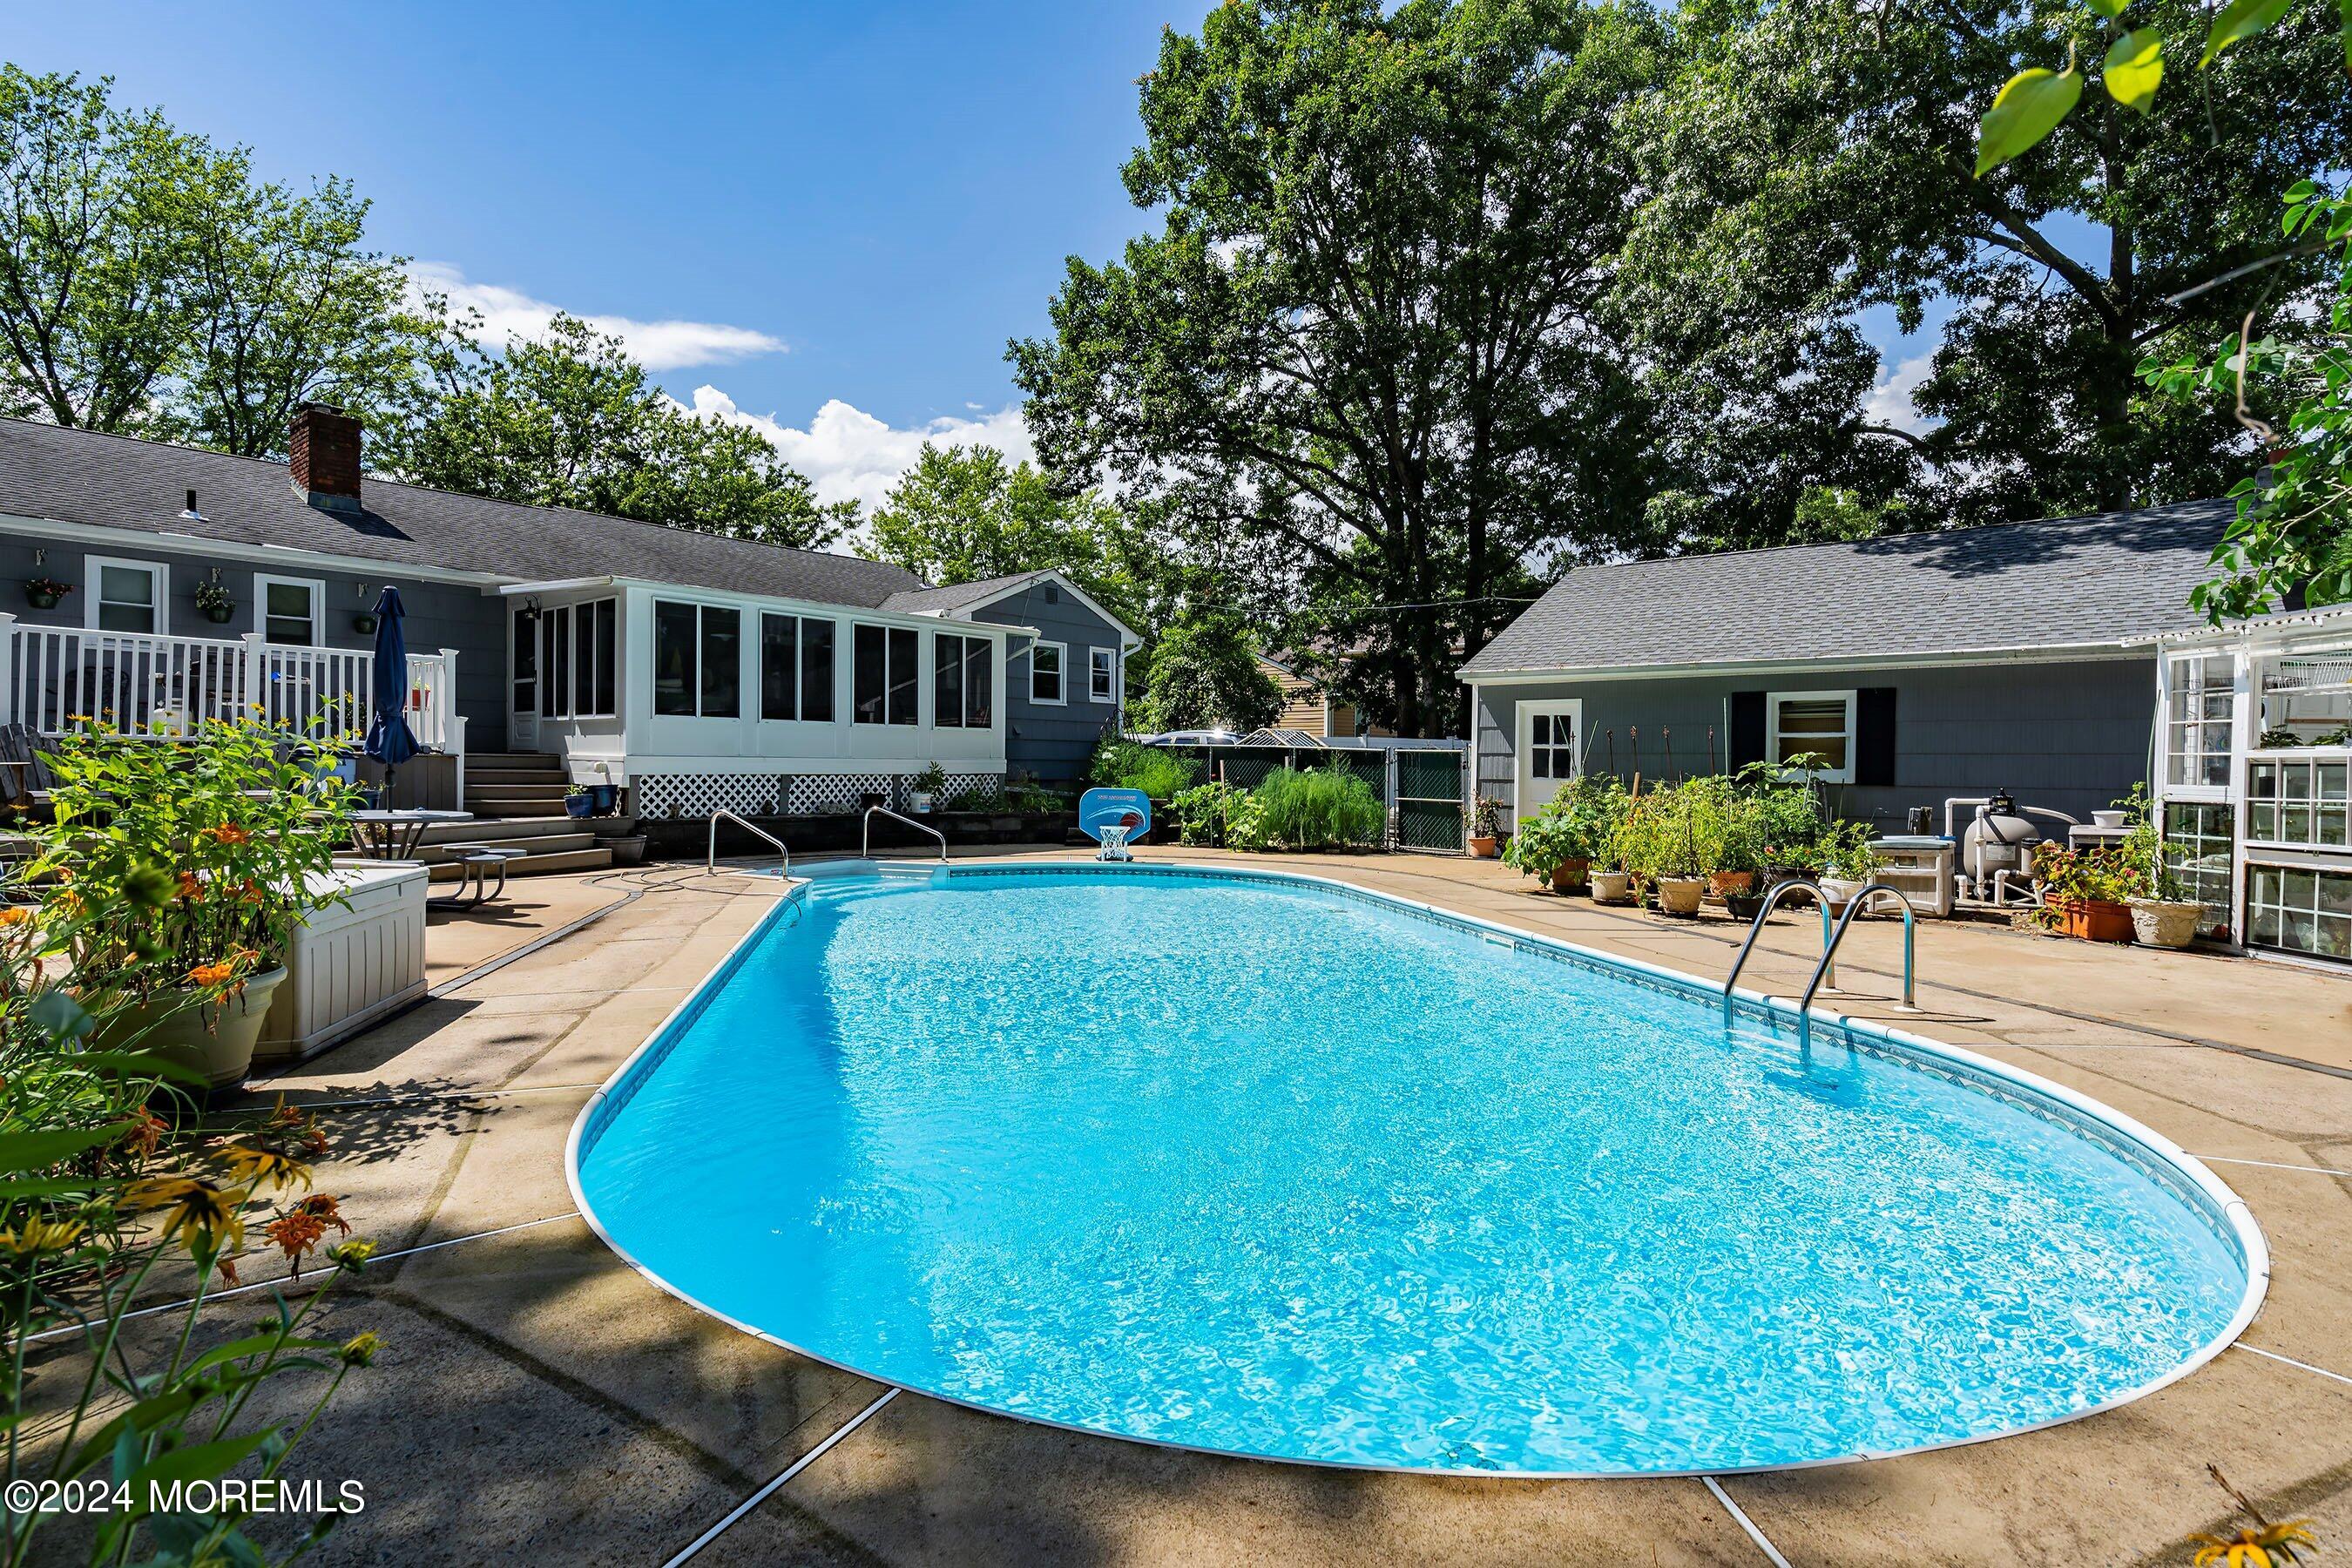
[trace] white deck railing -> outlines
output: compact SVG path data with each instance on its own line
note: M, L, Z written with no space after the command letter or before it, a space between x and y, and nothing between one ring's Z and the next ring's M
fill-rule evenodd
M0 615L0 723L20 722L47 736L62 733L84 719L102 719L133 738L182 739L205 721L256 716L329 740L355 744L370 726L373 651L269 645L256 633L236 639L216 639L17 624L15 616ZM421 746L454 751L463 742L455 704L455 650L409 655L405 717Z

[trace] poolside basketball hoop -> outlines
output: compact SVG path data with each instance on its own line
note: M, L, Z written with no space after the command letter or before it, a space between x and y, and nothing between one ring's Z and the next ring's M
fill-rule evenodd
M1081 831L1096 838L1100 846L1097 858L1106 861L1130 861L1133 858L1128 842L1149 832L1150 825L1150 799L1141 791L1121 788L1096 788L1086 791L1078 805L1078 826Z

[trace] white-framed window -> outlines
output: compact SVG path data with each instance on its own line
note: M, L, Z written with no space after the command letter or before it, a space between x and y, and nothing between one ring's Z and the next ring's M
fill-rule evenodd
M853 626L852 647L853 723L861 724L916 725L919 721L919 644L917 633L909 628L856 625Z
M768 721L831 723L835 717L835 622L771 612L761 614L761 719Z
M1062 643L1039 641L1033 645L1030 662L1031 700L1034 703L1048 705L1065 705L1066 701L1064 676L1067 646Z
M164 607L168 602L168 569L160 563L92 555L85 557L87 585L86 626L92 630L155 634L165 631Z
M1089 699L1097 702L1108 702L1116 700L1116 662L1114 650L1108 647L1097 647L1089 648Z
M741 614L737 609L657 599L654 604L655 702L656 715L732 719L740 716L741 676ZM542 680L562 685L565 668L548 668L542 661Z
M539 684L541 715L550 718L611 718L617 711L617 600L607 598L546 609L539 616L540 649L536 668L543 673Z
M2226 787L2231 782L2234 703L2234 659L2230 654L2173 656L2168 663L2166 724L2167 783L2173 785Z
M992 724L993 649L988 638L950 634L937 634L934 637L934 726L938 728L988 728Z
M1853 778L1857 692L1851 690L1775 692L1767 695L1767 757L1786 767L1801 757L1812 756L1822 760L1812 774L1826 783L1851 783Z
M323 624L324 584L321 581L257 574L254 582L257 629L262 631L265 642L280 646L318 647L324 643Z

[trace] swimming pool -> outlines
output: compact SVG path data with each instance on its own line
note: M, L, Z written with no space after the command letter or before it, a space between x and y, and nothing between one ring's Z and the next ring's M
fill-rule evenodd
M1867 1025L1817 1021L1801 1047L1787 1010L1749 998L1728 1026L1711 990L1676 976L1315 879L1257 872L1066 865L826 874L794 890L583 1110L569 1156L583 1214L657 1284L752 1331L883 1381L987 1409L1113 1436L1286 1460L1515 1476L1720 1471L1818 1463L1973 1440L2085 1414L2176 1378L2233 1340L2261 1300L2267 1258L2246 1208L2200 1165L2118 1114L1977 1058Z

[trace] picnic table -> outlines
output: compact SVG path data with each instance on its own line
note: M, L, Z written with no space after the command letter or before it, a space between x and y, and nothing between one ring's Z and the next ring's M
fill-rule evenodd
M425 828L436 823L469 821L474 818L466 811L415 809L363 809L349 814L354 845L363 858L390 860L413 858Z

